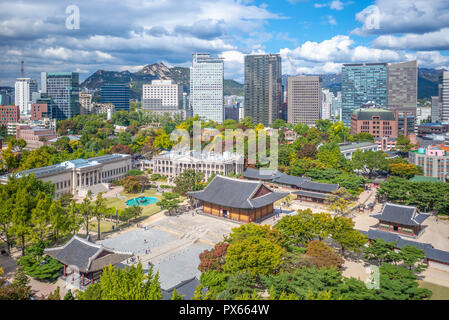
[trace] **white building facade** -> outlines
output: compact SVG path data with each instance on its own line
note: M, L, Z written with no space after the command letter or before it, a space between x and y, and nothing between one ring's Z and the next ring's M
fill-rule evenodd
M80 159L67 161L62 163L50 166L18 172L17 175L19 178L25 175L34 174L37 179L55 184L55 194L57 198L64 193L69 193L80 196L85 196L89 190L94 194L108 190L110 182L119 180L124 178L126 174L132 167L131 155L122 154L113 154L109 155L85 159ZM6 175L0 177L0 183L6 184L10 176Z
M21 115L28 115L31 113L32 93L38 91L38 88L36 80L28 78L17 78L15 84L15 105L19 107Z
M212 120L221 123L224 119L223 87L224 67L223 58L211 58L209 53L194 53L193 58L192 65L190 69L190 104L192 109L193 115L199 115L200 118L204 120Z
M449 71L443 71L440 77L439 82L439 114L440 122L449 122Z
M201 153L188 150L183 150L179 151L172 151L159 154L152 159L153 173L164 175L170 180L172 180L185 170L193 169L196 172L204 172L206 181L212 174L228 175L233 172L235 174L242 174L244 170L244 164L243 157L235 153L224 152L221 154L216 154L204 151Z

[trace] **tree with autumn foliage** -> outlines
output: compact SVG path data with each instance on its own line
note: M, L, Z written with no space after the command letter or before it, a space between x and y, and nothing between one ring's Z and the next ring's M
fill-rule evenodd
M342 257L336 253L334 249L333 249L323 241L319 241L313 240L315 241L310 241L307 245L306 255L309 256L318 269L323 267L327 268L334 267L339 268L343 265L344 261Z
M220 272L223 270L223 266L225 262L225 257L229 244L229 243L224 242L216 244L211 250L206 250L199 255L200 261L198 268L200 271L205 272L213 270Z
M418 174L419 174L419 169L415 164L403 163L390 163L389 165L391 174L395 176L397 176L408 179Z
M128 145L118 144L111 148L110 153L127 154L128 154L132 155L133 153L132 149Z

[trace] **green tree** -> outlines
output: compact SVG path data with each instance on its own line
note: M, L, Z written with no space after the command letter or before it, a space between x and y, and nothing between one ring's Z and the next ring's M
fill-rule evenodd
M376 261L379 265L384 262L395 262L399 260L399 256L394 250L396 242L387 242L382 239L377 239L374 241L370 241L369 245L364 249L364 259L368 261Z
M168 210L169 214L170 213L178 208L181 201L179 198L181 196L177 193L173 192L165 192L162 194L162 198L163 199L158 202L158 206L163 210Z
M106 205L106 201L103 197L103 193L101 192L99 193L98 193L92 209L92 214L97 220L97 226L98 228L97 232L99 241L101 238L101 230L100 225L101 227L101 221L105 216L108 209Z
M358 150L353 153L352 157L352 161L354 168L359 170L365 175L371 177L375 173L381 171L388 171L389 169L388 162L386 158L386 154L382 151L373 151L369 150L365 151Z
M390 300L420 300L431 297L432 292L429 290L424 288L420 288L418 282L416 281L417 277L412 271L404 267L386 263L382 263L379 269L380 273L380 288L377 292L377 296L379 299Z
M196 172L192 169L184 171L176 177L174 181L175 185L174 192L184 196L190 191L198 191L203 189L205 184L203 183L204 179L204 172Z
M366 236L362 234L358 231L354 229L354 223L352 219L338 216L334 216L333 223L330 233L331 239L341 246L343 256L346 250L359 251L368 241Z
M90 220L92 217L93 208L92 201L92 193L89 189L86 196L83 200L79 207L80 213L82 217L82 219L86 232L86 236L89 236L89 226Z
M332 192L326 197L325 201L329 210L334 212L339 215L345 215L354 204L352 200L352 195L348 192L347 192L345 188L340 188Z
M140 262L137 266L132 266L128 268L122 269L110 265L104 268L99 282L89 286L84 292L79 291L77 298L79 300L162 300L162 295L159 278L159 273L153 274L153 269L151 266L146 275Z
M63 300L75 300L75 298L72 293L71 289L69 289L66 293Z
M414 145L413 145L408 137L403 135L399 135L396 139L396 150L400 151L401 153L406 154L413 148L416 146Z
M227 272L234 273L240 271L249 271L258 274L267 274L276 272L285 254L285 249L279 245L266 238L256 237L251 237L240 241L231 243L228 248L225 258L224 270Z
M420 273L426 269L428 265L424 261L426 257L425 251L414 246L407 245L402 247L398 255L400 259L409 269L415 273Z
M316 231L314 228L314 217L312 212L309 208L305 210L298 210L298 213L294 215L288 215L282 218L273 228L276 229L287 239L288 243L298 246L301 246L314 239L316 235Z
M124 210L120 212L119 216L120 220L125 221L127 221L129 226L131 220L138 218L142 214L143 210L141 206L134 205L128 207Z
M221 300L222 299L227 300L234 299L241 296L246 294L251 295L254 291L256 287L256 283L254 274L249 271L237 271L237 272L229 276L225 286L225 289L217 295L217 299Z
M179 295L176 289L176 287L173 291L172 295L170 299L171 300L183 300L183 297L186 295Z
M0 300L28 300L32 297L32 293L31 289L28 285L28 280L19 267L17 270L12 284L7 283L6 277L3 276L4 271L0 266Z
M42 239L25 250L25 255L21 257L17 260L17 264L23 267L24 272L28 275L36 279L43 280L55 281L59 275L59 272L63 266L60 262L55 259L44 254L45 244Z

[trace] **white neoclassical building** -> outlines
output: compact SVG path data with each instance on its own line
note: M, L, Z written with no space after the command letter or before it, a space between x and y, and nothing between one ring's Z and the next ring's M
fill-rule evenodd
M240 154L225 152L219 154L207 151L200 152L196 152L188 150L182 150L180 151L176 151L164 152L152 158L152 172L166 176L170 180L172 180L185 170L192 169L198 172L204 172L206 181L212 174L229 175L232 171L236 174L242 174L244 170L244 159Z
M55 193L57 198L64 193L71 193L74 195L85 196L90 189L93 194L105 191L109 189L109 182L119 180L125 177L128 170L132 169L131 156L124 154L113 154L86 159L77 159L50 166L17 172L18 177L30 174L34 174L36 178L46 182L51 181L56 187ZM9 175L0 176L0 181L3 185L8 181Z

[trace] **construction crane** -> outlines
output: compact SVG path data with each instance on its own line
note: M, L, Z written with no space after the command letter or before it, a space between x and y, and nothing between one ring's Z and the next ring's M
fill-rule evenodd
M290 56L288 54L287 57L293 70L295 76L298 74L296 69Z
M21 61L21 78L24 78L24 61Z

